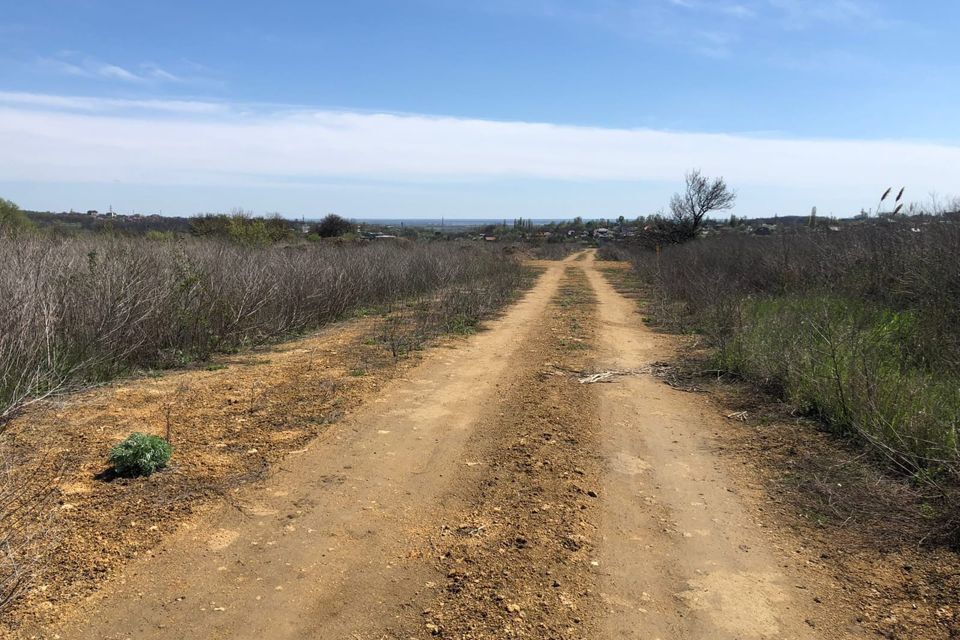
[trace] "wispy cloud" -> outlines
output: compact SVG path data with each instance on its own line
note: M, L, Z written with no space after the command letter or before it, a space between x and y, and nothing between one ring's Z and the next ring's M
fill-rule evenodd
M873 30L892 26L878 6L869 0L565 0L548 0L505 2L501 0L484 0L478 7L488 11L578 23L608 30L629 37L640 38L714 57L724 57L735 52L740 42L747 41L746 34L760 32L767 35L779 32L800 31L815 28Z
M183 78L168 71L154 64L144 64L143 67L144 71L143 72L145 77L170 82L184 82Z
M885 19L877 6L864 0L765 0L773 11L773 16L785 27L791 29L803 29L819 25L827 25L843 27L855 27L859 29L874 29L890 26L889 21Z
M960 147L933 143L889 140L808 140L647 130L577 127L544 123L510 122L413 115L286 109L253 109L244 105L119 101L24 94L0 94L0 146L9 152L0 155L0 174L8 180L31 182L111 182L163 185L243 185L252 181L312 183L332 180L439 181L505 178L601 183L616 181L674 181L692 166L724 177L744 189L808 190L811 198L833 188L870 194L887 183L907 184L913 193L943 192L955 187L955 167L960 165Z
M155 82L183 82L182 78L152 63L143 63L134 68L104 62L88 56L84 56L68 51L52 57L42 57L37 62L38 66L43 69L71 76L134 84L145 84Z
M22 107L46 110L56 110L90 112L102 114L117 112L156 112L190 114L214 114L223 115L229 113L230 109L226 104L191 100L164 100L154 99L136 100L93 97L63 96L22 92L8 92L0 91L0 105Z
M144 78L125 69L119 66L110 64L96 66L95 74L104 78L111 79L116 79L131 82L143 82Z
M701 0L667 0L668 4L691 11L696 11L708 14L712 14L733 17L741 19L747 19L757 17L756 10L745 4L721 2L713 2Z

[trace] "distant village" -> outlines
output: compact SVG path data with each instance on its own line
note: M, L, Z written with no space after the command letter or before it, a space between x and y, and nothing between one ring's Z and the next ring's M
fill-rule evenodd
M409 220L402 221L352 220L335 216L345 224L333 235L369 241L380 241L400 239L458 239L486 242L582 243L629 242L643 243L660 242L671 221L659 215L631 219L621 216L614 220L574 218L570 220L539 221L522 217L511 221ZM278 217L259 218L237 210L230 214L205 214L192 217L166 216L156 213L118 213L111 207L106 211L25 212L37 226L65 234L106 230L126 234L206 235L198 232L198 221L236 217L251 221L264 220L274 227L281 227L291 236L302 235L306 237L317 234L321 220L292 220ZM900 224L919 234L932 217L928 214L911 211L905 213L872 215L867 212L848 218L818 217L815 208L810 215L749 218L734 216L706 219L696 235L708 236L734 233L767 236L807 227L826 233L838 233L849 227L867 224ZM956 221L960 218L956 212L940 212L939 218Z

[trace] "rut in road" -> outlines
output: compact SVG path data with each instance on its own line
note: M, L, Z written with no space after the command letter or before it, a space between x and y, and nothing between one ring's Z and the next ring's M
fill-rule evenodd
M460 474L473 469L463 457L464 445L483 416L498 413L498 386L536 365L523 350L529 337L535 335L563 276L562 263L549 266L532 291L485 331L454 349L439 348L351 416L332 427L305 451L286 458L267 482L233 496L239 508L227 506L168 539L153 556L136 561L53 631L70 638L166 638L182 629L199 638L318 638L382 637L383 629L398 623L407 608L430 597L426 585L437 580L428 542L444 518L440 515Z
M510 638L832 638L856 635L844 614L830 611L830 592L808 583L777 540L752 517L757 505L712 453L710 435L720 427L716 411L701 398L673 390L644 375L620 377L610 384L580 385L575 372L606 369L638 370L670 352L668 339L645 330L632 303L605 283L591 255L549 266L532 291L500 319L456 349L440 348L301 453L289 456L267 481L236 496L241 508L226 507L169 539L155 557L138 560L58 629L62 638Z
M719 412L702 397L671 388L650 375L619 378L616 384L598 385L601 431L600 442L606 469L600 546L601 588L605 611L600 638L701 638L705 639L832 638L859 637L854 615L840 610L839 595L816 586L784 549L793 542L766 529L757 516L764 508L716 455L714 436L725 428ZM595 359L604 369L639 370L673 355L672 338L649 331L640 321L635 302L617 293L598 271L591 255L585 269L598 300L599 326Z
M576 383L577 372L586 367L595 338L595 302L582 269L567 266L558 291L523 351L528 365L502 385L494 413L478 424L465 449L479 469L472 479L456 483L441 535L433 541L438 558L439 585L420 616L412 616L389 637L401 638L438 636L463 639L513 637L546 638L593 638L598 634L595 615L601 605L596 590L596 559L601 469L599 452L596 397L589 386Z

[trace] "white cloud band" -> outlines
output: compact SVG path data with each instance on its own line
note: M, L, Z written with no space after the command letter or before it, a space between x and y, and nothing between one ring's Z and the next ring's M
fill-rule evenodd
M6 180L36 182L111 182L172 185L232 185L254 180L314 180L336 178L421 181L504 177L596 182L614 180L675 181L690 167L699 167L709 174L722 175L739 188L751 185L789 189L859 188L874 189L882 185L907 185L913 194L952 190L960 176L960 146L907 141L803 140L736 135L597 128L522 122L502 122L459 118L274 108L251 111L210 102L112 100L0 93L0 172Z

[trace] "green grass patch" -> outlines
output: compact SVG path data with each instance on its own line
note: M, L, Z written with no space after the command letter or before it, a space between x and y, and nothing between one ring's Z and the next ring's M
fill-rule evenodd
M916 316L910 312L878 308L865 302L827 295L773 297L741 302L737 322L719 342L718 365L780 392L785 398L805 412L819 416L837 433L856 435L891 451L901 464L917 473L936 474L941 462L955 459L957 448L957 432L960 427L960 378L950 372L932 368L914 346L920 338Z

